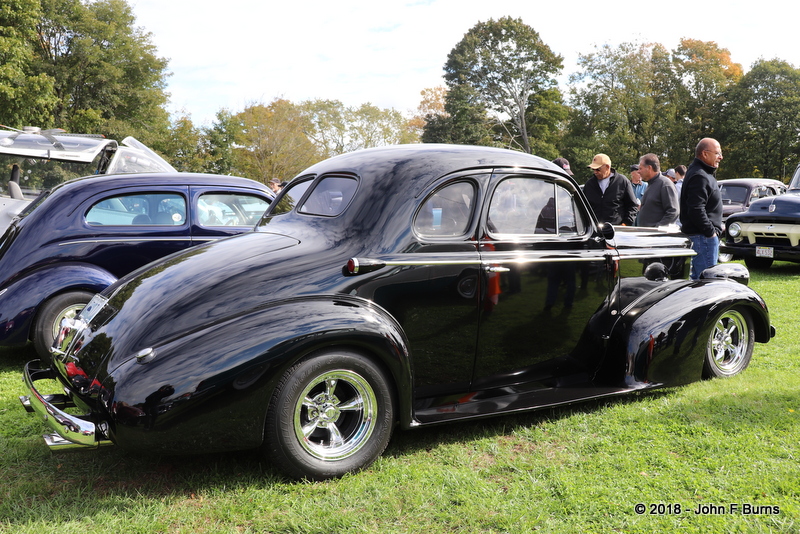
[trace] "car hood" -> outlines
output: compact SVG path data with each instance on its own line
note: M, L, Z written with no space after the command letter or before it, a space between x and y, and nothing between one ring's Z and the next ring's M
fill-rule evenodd
M796 218L800 209L800 190L794 190L781 195L759 199L752 202L747 210L746 215L758 216L760 215L779 216L791 216Z
M121 279L103 292L109 299L105 312L98 315L98 324L93 324L93 341L82 349L80 357L84 371L91 372L107 357L112 358L108 368L113 368L143 349L161 345L192 331L211 327L221 321L233 319L258 303L267 303L285 282L281 268L268 268L287 260L288 251L300 245L300 240L282 235L252 232L189 250L153 263Z

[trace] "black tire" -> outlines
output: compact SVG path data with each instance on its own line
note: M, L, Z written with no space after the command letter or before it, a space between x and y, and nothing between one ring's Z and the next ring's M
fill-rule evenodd
M773 262L773 259L769 258L756 257L752 256L748 256L744 258L745 265L750 269L755 270L764 270L769 269Z
M76 316L93 297L94 293L83 291L73 291L60 294L44 302L40 307L35 320L33 331L33 339L35 350L43 362L51 362L50 350L63 318Z
M704 378L726 377L738 374L748 366L752 356L755 335L753 324L748 313L734 308L721 313L717 318L708 339L704 367Z
M368 467L381 455L390 440L395 418L394 398L392 384L379 366L361 354L346 350L332 350L314 355L296 364L284 374L273 394L267 415L265 444L271 461L280 470L291 477L299 479L322 480L333 478Z

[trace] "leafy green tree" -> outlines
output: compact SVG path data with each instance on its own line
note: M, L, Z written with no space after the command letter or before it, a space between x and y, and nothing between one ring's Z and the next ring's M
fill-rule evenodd
M134 26L135 20L131 7L125 0L97 0L89 3L78 0L41 0L41 15L36 25L37 39L36 58L31 65L37 74L45 75L54 81L53 88L57 103L53 111L53 125L75 132L103 133L115 137L134 136L146 143L165 138L170 127L168 114L164 108L168 97L165 91L167 60L158 57L147 33Z
M423 143L446 143L470 145L496 146L495 134L493 130L494 122L489 119L486 108L473 87L467 84L458 84L450 87L444 98L444 113L430 113L425 116L425 124L421 138Z
M695 146L700 139L716 135L714 125L718 117L718 111L724 104L725 92L740 80L743 73L741 65L732 61L729 51L712 41L703 41L692 39L681 39L679 46L672 54L675 86L676 118L670 140L673 159L682 162L688 162L693 159Z
M203 172L208 164L209 156L206 152L202 129L195 127L188 113L182 112L173 119L167 138L159 148L171 164L180 172Z
M719 172L720 177L760 176L782 180L792 173L800 157L800 70L782 60L758 60L741 79L724 94L724 104L720 110L717 130L719 139L723 147L725 158Z
M233 150L233 173L265 183L274 178L281 180L288 180L307 167L321 159L319 152L306 135L311 126L301 107L283 99L276 99L268 105L258 104L251 105L233 117L237 126L234 135L235 146Z
M381 109L369 103L357 107L347 107L337 100L312 100L300 104L299 109L308 121L307 136L320 151L323 157L327 157L360 149L386 145L418 142L418 137L409 121L394 109Z
M347 142L346 107L338 100L325 100L317 99L304 102L300 104L302 113L309 121L309 127L305 133L320 152L322 157L326 158L347 152Z
M657 113L657 104L661 99L658 90L654 57L664 53L662 45L623 43L616 48L604 45L591 54L579 56L579 65L582 70L571 76L571 102L575 111L572 117L571 137L581 137L588 142L594 141L593 153L603 152L609 154L614 162L634 162L644 153L653 152L659 154L665 153L666 147L662 141L662 133L667 126ZM591 160L591 154L584 152L582 159Z
M226 109L222 109L216 113L216 119L211 126L203 129L201 139L205 159L203 171L215 174L228 175L233 174L234 166L234 141L237 129L236 119L231 112Z
M348 151L397 144L402 144L418 142L417 138L409 126L409 122L396 109L381 109L369 103L365 103L357 108L350 108L346 115L348 126L347 136L349 140Z
M537 101L530 100L534 94L547 95L558 93L549 90L557 88L555 77L563 68L562 57L554 53L541 39L538 33L519 19L504 17L496 21L492 19L476 24L452 50L445 65L445 79L452 95L451 103L470 101L468 93L457 94L455 89L465 86L470 87L486 110L492 112L497 124L508 128L508 142L517 146L526 152L531 153L529 111ZM480 108L470 108L476 112Z
M0 5L0 123L19 129L25 126L51 126L52 110L57 101L53 93L53 79L45 74L36 74L31 67L34 57L33 43L36 36L34 29L40 16L39 0L4 0Z

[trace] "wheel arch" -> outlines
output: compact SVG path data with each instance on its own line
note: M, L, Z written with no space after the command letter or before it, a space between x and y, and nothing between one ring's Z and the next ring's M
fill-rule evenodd
M70 291L80 290L98 293L116 281L116 277L107 271L90 264L70 263L68 264L57 264L34 270L15 280L6 287L2 295L2 318L14 325L10 328L2 329L3 333L0 344L23 344L32 338L35 324L42 304L51 298Z
M625 383L634 387L677 386L700 380L703 376L703 368L708 339L718 316L733 308L744 311L752 322L756 342L768 342L773 332L765 302L755 291L738 283L726 281L699 282L686 285L654 302L646 309L628 309L616 326L612 339L618 350L611 349L610 353L623 355L618 359L610 362L605 376L618 379L621 375Z
M174 339L153 347L154 359L141 365L133 356L138 346L126 357L108 360L106 370L98 374L110 393L105 402L106 408L113 420L113 406L135 404L164 384L171 384L175 389L170 398L186 399L180 403L172 403L169 413L154 424L157 429L163 425L164 431L157 434L142 432L137 422L115 421L112 427L114 441L124 448L147 448L158 451L178 451L187 446L197 447L182 429L204 424L222 437L236 436L236 448L253 448L264 443L268 412L275 389L286 372L303 359L333 348L347 348L363 355L380 366L393 386L396 418L403 424L410 423L412 379L405 335L389 314L369 301L348 297L302 297L275 303L209 324L204 328L176 333ZM217 395L218 402L211 403L206 400Z

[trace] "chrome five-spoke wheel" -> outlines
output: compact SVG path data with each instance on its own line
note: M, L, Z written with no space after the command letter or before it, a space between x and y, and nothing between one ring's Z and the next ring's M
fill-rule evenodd
M753 327L747 314L734 308L724 312L718 317L710 335L707 346L704 373L706 377L714 377L731 376L737 374L746 368L752 356L754 337Z
M382 453L389 441L394 423L394 388L381 364L359 353L340 349L318 353L298 362L284 374L272 398L267 415L266 444L270 457L277 468L293 477L320 480L335 477L367 467Z

